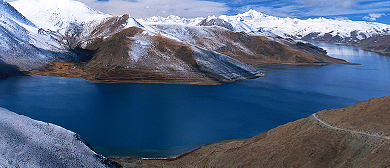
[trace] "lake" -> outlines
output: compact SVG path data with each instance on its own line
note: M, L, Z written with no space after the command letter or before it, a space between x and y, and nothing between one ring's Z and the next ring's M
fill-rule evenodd
M78 79L54 77L14 77L0 80L0 107L6 108L19 114L25 115L38 120L55 124L78 133L92 145L98 153L108 156L151 157L173 157L194 149L202 145L223 140L249 138L281 125L306 117L320 110L346 107L361 101L390 95L390 57L368 52L355 47L340 45L315 43L328 51L329 55L362 65L291 66L287 65L265 65L256 67L269 76L234 83L216 86L176 85L160 84L95 84L82 79Z

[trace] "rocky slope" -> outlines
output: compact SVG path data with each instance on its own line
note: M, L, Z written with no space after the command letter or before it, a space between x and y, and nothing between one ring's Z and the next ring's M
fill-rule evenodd
M386 167L390 165L390 128L388 124L390 121L390 97L383 97L359 103L346 108L321 111L306 118L281 126L249 139L226 141L205 146L196 150L173 159L159 160L143 160L120 158L113 158L125 167L152 167L156 166L171 167Z
M95 153L89 144L77 134L55 125L34 120L25 116L19 115L0 107L0 167L14 168L19 167L91 167L103 167L122 167L114 162L109 160L102 156Z

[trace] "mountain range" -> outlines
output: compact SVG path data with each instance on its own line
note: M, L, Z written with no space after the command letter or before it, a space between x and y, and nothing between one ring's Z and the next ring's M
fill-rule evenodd
M192 25L192 26L199 25L203 25L213 23L220 26L223 23L227 29L238 32L256 32L256 34L268 36L277 36L285 38L290 38L298 40L311 41L309 40L318 41L345 43L350 43L355 42L372 37L387 35L390 35L390 25L372 22L358 21L354 21L343 18L330 19L324 18L318 18L303 20L289 17L285 18L270 16L250 9L249 11L244 13L233 16L222 15L218 17L214 16L193 18L181 18L177 16L160 17L156 16L149 18L139 20L142 22L149 24L169 24Z
M218 84L259 77L264 75L249 65L258 64L286 64L301 65L312 64L319 65L348 62L327 56L324 50L308 43L296 42L297 39L308 40L318 40L329 36L333 39L340 37L345 40L356 41L389 34L389 26L377 23L355 22L348 20L314 19L304 20L272 17L252 10L235 16L225 16L187 19L174 16L170 16L166 18L156 16L146 19L135 19L128 15L112 16L93 9L80 2L72 0L19 0L8 3L1 0L0 12L2 16L0 42L0 78L20 74L58 76L83 78L95 82L139 82L162 83L207 84Z

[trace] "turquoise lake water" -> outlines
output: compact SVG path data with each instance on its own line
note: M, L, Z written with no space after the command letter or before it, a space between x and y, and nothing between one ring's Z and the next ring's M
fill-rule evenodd
M96 84L80 79L52 77L16 77L0 80L0 106L35 119L56 124L79 134L91 144L97 152L106 156L150 157L172 157L194 149L202 145L223 140L249 138L276 127L308 116L320 110L345 107L369 99L390 95L390 57L368 52L355 47L339 45L316 43L327 50L331 56L362 64L358 65L299 66L277 65L269 65L256 67L269 76L217 86L172 85L160 84Z

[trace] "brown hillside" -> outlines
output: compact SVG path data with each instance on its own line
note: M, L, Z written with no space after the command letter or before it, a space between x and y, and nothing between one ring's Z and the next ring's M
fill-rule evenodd
M182 83L217 84L218 82L210 78L191 67L197 63L192 60L192 51L189 47L169 39L157 36L140 35L143 31L141 28L131 27L113 35L104 40L100 38L94 39L95 41L83 49L96 51L96 52L91 60L87 62L85 70L91 75L92 81L99 82L143 82ZM137 43L138 38L149 43L148 46L144 46ZM138 55L129 55L129 51L135 50L134 54L147 55L147 57L141 57ZM177 64L182 66L183 71L178 70L172 65ZM133 57L140 57L137 61L133 61ZM163 57L167 55L174 57ZM190 66L186 65L187 62Z
M368 50L374 52L390 55L390 35L384 35L386 36L381 36L373 37L359 41L359 43L355 44L356 46L360 47L365 50Z
M388 97L374 99L351 106L346 108L320 112L307 118L296 121L276 128L247 140L236 140L217 143L204 146L192 152L174 159L162 160L143 160L141 164L138 160L122 158L113 158L125 167L133 167L137 166L144 167L248 167L386 167L390 166L390 138L388 137L390 128L390 96Z

